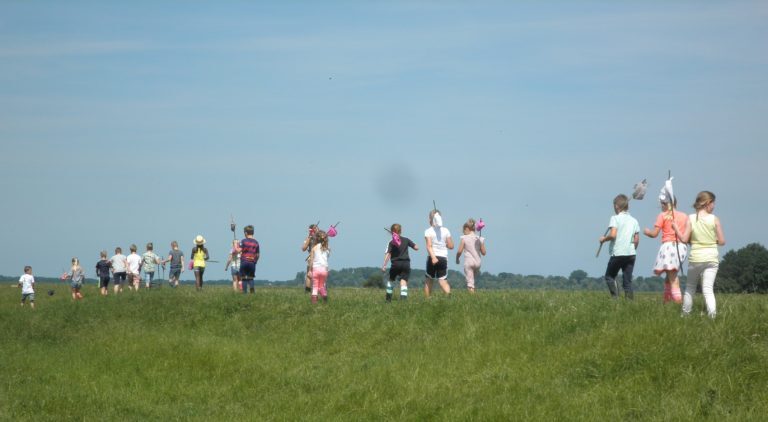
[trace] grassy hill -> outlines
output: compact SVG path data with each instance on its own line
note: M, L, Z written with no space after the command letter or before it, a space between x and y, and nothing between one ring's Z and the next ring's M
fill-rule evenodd
M72 303L63 285L38 286L38 292L57 289L53 297L38 293L38 309L19 307L20 289L0 285L0 420L367 420L371 419L438 420L763 420L768 413L768 297L719 294L719 317L714 321L699 315L701 297L697 297L695 316L681 319L678 306L662 306L659 294L639 294L635 303L609 301L607 293L504 290L482 291L474 297L459 291L449 299L438 295L427 301L415 288L408 302L383 303L383 290L332 288L330 303L311 306L308 297L298 288L261 288L255 296L236 295L225 287L212 287L198 294L190 288L144 291L101 298L93 286L86 286L84 302Z

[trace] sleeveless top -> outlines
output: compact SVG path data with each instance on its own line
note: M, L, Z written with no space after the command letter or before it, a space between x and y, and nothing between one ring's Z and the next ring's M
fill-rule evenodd
M194 268L195 267L203 267L203 269L206 265L205 257L206 253L204 248L199 248L199 250L196 246L193 251Z
M689 256L689 262L694 263L719 262L719 256L715 221L716 217L712 213L700 219L696 214L692 214L688 217L691 224L691 235L690 240L691 248Z

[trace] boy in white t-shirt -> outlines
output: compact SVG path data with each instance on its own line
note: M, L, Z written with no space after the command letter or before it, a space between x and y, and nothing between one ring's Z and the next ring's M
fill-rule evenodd
M140 274L142 259L137 253L137 247L134 243L130 247L130 255L126 258L127 268L127 272L128 286L134 290L134 291L138 291L140 287Z
M454 248L454 244L449 230L443 226L442 217L438 210L432 210L429 215L430 227L425 231L426 249L428 253L425 286L425 296L430 297L433 282L436 278L446 295L450 295L450 286L447 280L448 254L448 250Z
M25 306L26 300L29 299L31 308L34 309L35 307L35 297L34 286L35 282L32 273L32 266L25 266L24 270L24 274L19 278L18 286L22 288L21 305L22 307Z

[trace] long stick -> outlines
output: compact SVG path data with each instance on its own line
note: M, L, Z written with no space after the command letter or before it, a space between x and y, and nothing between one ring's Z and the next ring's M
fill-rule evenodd
M600 244L596 254L596 258L600 256L599 255L600 253L604 242ZM608 228L607 228L605 232L603 237L607 236L611 229L610 227Z

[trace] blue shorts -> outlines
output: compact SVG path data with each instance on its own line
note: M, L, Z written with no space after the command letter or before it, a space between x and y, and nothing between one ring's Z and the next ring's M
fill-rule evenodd
M25 293L27 294L22 294L21 301L21 303L25 303L28 298L30 302L34 302L35 300L35 294L33 293Z
M100 277L100 288L107 288L109 284L110 280L110 277L108 276L104 277Z
M245 280L250 280L254 279L255 275L256 264L249 262L241 261L240 270L240 276Z
M82 288L83 283L81 282L83 281L77 282L72 281L70 285L72 289L78 289Z
M231 276L239 276L240 274L240 268L238 267L232 266L230 269Z
M169 275L169 279L177 279L177 281L180 277L181 272L181 268L180 266L178 267L170 267Z

